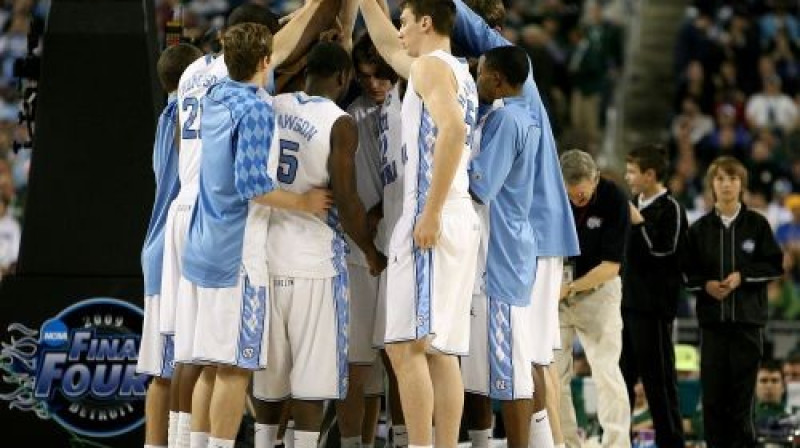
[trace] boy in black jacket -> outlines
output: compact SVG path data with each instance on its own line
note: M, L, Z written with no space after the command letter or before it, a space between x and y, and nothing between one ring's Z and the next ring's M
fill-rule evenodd
M632 150L627 157L626 180L635 196L629 205L632 227L626 250L626 263L623 275L622 315L623 319L623 348L620 363L632 408L634 397L634 385L641 378L653 418L657 446L667 448L682 448L684 444L681 418L678 400L674 353L672 342L672 325L675 317L682 284L682 275L679 260L684 247L688 226L685 211L669 193L663 183L668 164L665 149L656 145L646 145Z
M701 379L706 439L710 447L754 447L753 402L757 372L763 349L763 328L767 319L767 283L782 276L782 254L767 220L759 213L747 209L741 202L744 188L747 183L747 171L739 161L730 157L720 157L711 164L706 175L706 188L712 188L716 207L692 225L689 234L685 267L689 289L695 292L697 299L697 315L701 330Z

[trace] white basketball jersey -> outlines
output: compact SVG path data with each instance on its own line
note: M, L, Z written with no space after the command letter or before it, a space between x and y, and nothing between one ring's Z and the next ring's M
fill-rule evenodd
M438 131L428 110L414 87L413 80L409 79L402 106L402 151L406 159L403 187L402 225L396 225L392 232L389 252L407 245L413 233L413 226L417 216L423 211L430 186L433 169L433 153ZM466 137L454 179L447 196L448 201L470 199L467 168L471 152L472 139L478 103L477 90L466 63L443 51L437 50L425 56L439 58L449 66L456 81L457 96L466 126ZM445 78L440 82L449 82Z
M328 188L330 181L328 162L331 149L330 138L333 125L345 112L329 99L307 95L301 92L274 96L276 136L279 140L280 159L276 179L281 189L301 194L313 188ZM270 219L267 249L270 275L312 278L325 278L337 275L337 263L343 262L345 244L339 228L337 212L333 207L325 219L305 213L273 208Z
M407 161L405 168L403 214L413 216L421 213L428 194L433 168L433 153L438 131L429 112L410 78L402 106L402 139ZM427 57L437 57L449 65L457 84L457 94L466 126L467 137L455 176L448 194L448 199L469 198L469 182L467 167L470 156L470 148L478 103L477 90L466 63L443 51L437 50L427 55ZM445 78L441 82L448 82Z
M388 94L380 110L379 123L379 136L381 160L381 179L383 186L383 218L379 227L379 245L386 254L389 249L389 241L393 230L402 213L403 207L403 185L406 157L403 152L402 137L402 105L399 80Z
M229 75L222 55L215 58L211 55L207 55L198 59L186 68L179 81L178 96L180 144L179 159L179 176L181 187L178 199L182 202L193 204L199 187L199 175L201 160L202 146L200 126L201 118L201 102L209 87Z

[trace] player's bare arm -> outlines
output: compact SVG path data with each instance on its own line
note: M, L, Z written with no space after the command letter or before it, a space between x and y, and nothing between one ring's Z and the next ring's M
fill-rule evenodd
M358 145L358 132L355 122L351 116L346 115L339 118L334 124L331 134L331 150L328 163L334 200L338 210L344 230L353 240L364 253L370 266L371 275L378 275L386 266L386 259L375 247L372 236L368 228L366 210L358 196L356 184L355 169L355 155Z
M407 54L398 36L397 31L380 5L381 0L360 0L360 7L369 33L378 51L385 60L395 71L400 76L407 79L410 75L411 71L411 66L415 59Z
M435 245L440 234L441 212L461 159L465 144L467 131L462 109L458 102L456 81L449 67L446 63L435 57L426 56L418 59L411 69L412 83L429 111L438 132L433 152L433 167L431 184L426 203L414 230L414 240L420 248L429 248Z
M276 189L269 193L253 198L254 201L259 204L272 207L304 212L317 215L323 215L330 208L333 203L331 192L326 189L315 188L301 194Z
M317 38L319 34L330 27L341 5L341 0L308 0L275 35L273 43L273 50L271 58L271 67L278 67L291 64L306 54L310 46Z

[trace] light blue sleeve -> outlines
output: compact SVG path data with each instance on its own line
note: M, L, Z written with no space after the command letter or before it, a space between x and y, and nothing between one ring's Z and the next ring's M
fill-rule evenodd
M470 190L483 204L487 204L495 197L502 187L517 156L519 146L517 141L519 134L516 122L511 115L502 109L498 109L490 114L485 121L481 137L480 152L470 163Z
M235 165L235 186L242 199L247 200L273 191L275 187L273 179L268 175L267 170L270 148L273 136L274 124L274 116L272 108L266 103L258 101L253 104L237 122L234 129Z
M454 0L456 7L456 15L452 37L455 43L471 57L477 57L489 50L498 47L512 45L498 31L490 28L483 19L470 8L461 0Z
M454 29L452 34L453 42L469 56L477 57L494 48L511 45L509 41L504 38L500 32L489 27L485 21L461 0L454 0L456 7L456 15ZM523 95L532 110L537 109L535 105L540 102L538 90L533 79L533 68L529 58L529 71L528 76L523 86Z

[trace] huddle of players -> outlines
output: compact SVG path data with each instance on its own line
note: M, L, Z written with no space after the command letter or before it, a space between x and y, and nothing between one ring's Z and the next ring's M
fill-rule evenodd
M536 419L532 419L533 364L548 365L557 346L557 304L562 273L561 257L577 253L577 242L547 120L524 52L490 33L472 45L483 46L477 88L466 64L449 53L453 24L465 34L482 32L483 22L458 0L409 0L403 6L399 35L377 0L361 0L360 7L375 47L401 79L388 91L381 75L389 72L376 55L359 74L367 92L346 113L335 104L349 87L350 57L339 43L318 43L307 53L304 91L270 96L275 70L303 40L303 33L329 0L309 0L274 37L255 13L232 13L222 40L223 54L196 58L192 47L181 45L163 53L158 70L171 99L159 122L154 158L158 184L156 202L142 262L146 274L161 262L160 286L146 276L146 314L139 368L155 377L148 392L146 446L232 447L252 376L252 393L258 400L256 446L274 446L287 398L292 398L293 435L283 443L298 447L317 446L324 400L337 400L344 446L361 446L361 422L374 422L375 405L363 407L369 377L382 379L382 372L361 367L380 364L372 347L384 347L398 386L405 427L395 426L395 443L419 446L456 446L465 390L474 393L468 411L477 414L473 444L480 446L489 397L502 399L510 446L527 446ZM543 231L556 225L565 228L563 250L545 246ZM359 3L345 0L340 13L354 22ZM146 248L162 244L163 258L158 260ZM533 334L530 329L548 327L547 335ZM369 42L356 47L369 55ZM487 106L479 118L478 103Z

